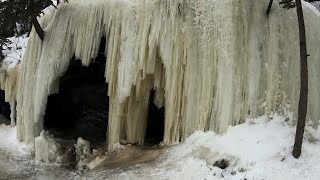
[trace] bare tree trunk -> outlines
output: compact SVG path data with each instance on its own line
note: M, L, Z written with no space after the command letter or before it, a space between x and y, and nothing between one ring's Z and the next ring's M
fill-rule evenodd
M266 13L268 17L269 16L273 2L273 0L270 0L268 6Z
M32 18L32 23L36 31L36 32L41 40L43 41L44 37L44 32L39 23L36 16L34 14Z
M38 13L34 8L36 4L35 1L36 0L30 0L29 2L29 6L31 9L30 15L31 19L31 23L32 23L34 27L36 32L41 40L43 41L44 37L44 32L39 23L37 19Z
M303 13L302 7L301 0L296 0L296 6L298 21L299 28L300 50L300 95L299 99L298 116L298 120L296 129L296 133L294 147L292 153L295 158L299 158L301 154L302 145L305 126L306 115L307 111L308 95L308 78L307 47L306 40L305 27Z

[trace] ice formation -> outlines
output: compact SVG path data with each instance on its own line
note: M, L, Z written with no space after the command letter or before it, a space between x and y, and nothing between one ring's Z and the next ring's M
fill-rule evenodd
M39 161L48 162L46 163L53 162L62 163L64 159L62 156L58 156L62 153L60 152L61 148L61 145L55 141L54 137L50 136L50 135L48 132L42 131L39 136L35 138L35 159Z
M44 42L32 31L20 70L7 77L1 78L1 88L6 89L7 101L17 100L16 115L19 140L32 144L43 129L43 116L45 112L48 95L59 92L59 77L63 76L73 55L87 67L98 54L101 38L105 35L107 45L105 51L106 59L105 78L108 85L108 94L110 98L107 136L110 149L123 139L130 143L144 144L150 89L155 89L155 104L159 107L165 106L165 123L163 144L169 144L183 140L196 130L206 131L210 129L222 134L230 125L240 124L247 118L270 113L288 107L296 113L299 90L299 53L298 28L295 10L287 10L280 8L275 2L268 19L265 14L268 0L140 0L69 0L69 3L61 3L56 11L41 18L41 24L45 31ZM320 26L319 15L308 5L304 9L306 23L309 59L309 93L308 118L318 125L320 116L319 78L320 60L320 34L318 30Z
M48 132L43 130L38 137L35 138L35 142L34 149L35 159L38 161L49 163L57 163L67 165L74 163L74 156L75 148L71 146L67 146L66 143L57 142L57 138L56 140L54 136ZM83 145L86 141L82 140L83 144L82 142ZM77 148L79 146L79 142L78 144ZM89 147L90 149L90 144ZM30 151L30 146L29 149Z
M5 101L10 103L11 109L11 114L10 116L12 125L15 125L15 118L16 114L15 111L16 107L15 109L16 102L15 104L15 99L17 88L17 82L19 74L19 63L21 60L23 55L26 48L26 44L27 39L26 35L23 35L19 37L11 37L7 39L12 42L10 43L12 44L3 45L3 54L5 57L2 62L1 64L0 71L0 88L6 92L5 95Z
M78 163L78 167L82 169L85 164L87 159L91 158L92 155L90 147L90 142L86 141L82 138L80 138L82 137L78 138L77 143L75 146L76 150L76 160Z

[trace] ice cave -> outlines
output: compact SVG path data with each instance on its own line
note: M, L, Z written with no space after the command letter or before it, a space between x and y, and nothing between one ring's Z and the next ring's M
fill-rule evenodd
M11 124L9 123L11 122L6 120L10 120L10 116L11 112L10 105L9 103L5 101L5 93L2 89L0 92L0 114L5 118L0 118L4 120L3 121L6 121L3 123L7 124ZM0 120L0 124L2 122L2 120Z
M95 146L99 146L99 144L105 144L106 140L106 135L108 112L109 99L107 95L107 85L104 78L104 70L106 57L101 52L88 67L82 66L81 62L76 60L73 56L70 62L68 69L65 73L59 80L59 91L57 94L53 94L48 97L48 101L44 118L44 129L54 134L56 138L71 139L76 140L81 137L95 144ZM103 45L100 49L104 50Z
M114 151L120 144L149 145L168 145L182 141L196 131L214 131L221 134L231 126L242 123L248 118L253 118L273 112L285 113L289 110L297 112L299 89L299 43L295 10L284 10L276 4L272 9L272 15L266 16L265 11L268 4L267 0L254 1L249 0L119 0L69 0L69 3L62 3L54 10L40 18L45 34L43 42L32 30L22 62L14 67L8 67L5 75L1 74L1 87L5 92L5 99L11 106L11 121L17 125L17 138L29 145L32 150L37 151L35 140L44 129L58 138L75 140L81 137L91 142L93 146L102 146ZM315 128L319 125L320 113L319 79L320 75L320 31L314 31L320 28L319 14L305 6L304 10L306 23L309 60L309 99L307 119Z

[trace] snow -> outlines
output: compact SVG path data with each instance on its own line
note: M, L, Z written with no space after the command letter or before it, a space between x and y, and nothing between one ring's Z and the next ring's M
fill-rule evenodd
M266 116L247 121L246 123L229 129L225 135L218 135L212 132L208 133L198 132L195 133L182 144L176 147L171 150L169 159L174 158L179 158L182 166L183 172L193 171L190 174L191 179L198 177L205 178L212 178L213 173L215 173L222 178L223 175L226 179L240 179L246 177L249 179L257 178L258 179L277 179L281 178L288 179L292 178L286 178L278 172L281 169L280 173L290 175L289 171L292 169L284 169L283 165L292 165L292 160L290 153L294 135L294 129L284 125L285 118L282 118L278 116L273 117L271 122ZM224 158L230 161L232 165L225 170L221 170L212 166L214 162L222 158ZM198 170L192 170L192 162L194 161L201 165ZM188 157L186 162L191 162L183 165L183 157ZM245 169L245 172L239 172L240 169ZM286 158L285 162L281 162L282 158ZM232 175L231 172L236 172L236 175ZM209 169L213 169L213 172Z
M59 165L55 164L48 164L37 161L33 158L32 154L34 154L29 151L31 146L28 146L24 143L19 142L17 139L17 128L13 126L7 126L3 124L0 124L0 173L1 179L79 179L78 173Z
M11 124L15 126L16 120L16 116L15 112L16 100L17 83L20 69L19 68L21 62L27 45L27 41L28 39L27 35L23 35L21 36L8 38L8 39L10 43L6 44L2 46L3 50L4 59L1 63L0 70L0 88L5 91L5 101L10 103L11 111Z
M293 142L294 142L295 128L292 124L293 120L275 113L269 116L264 116L253 119L249 119L243 124L234 127L230 127L226 133L219 135L213 132L204 132L198 131L193 134L184 142L174 146L168 150L154 162L143 164L138 164L128 169L125 168L113 170L100 168L99 172L95 171L87 173L87 177L101 179L111 179L115 178L120 179L212 179L225 179L229 180L250 179L273 179L278 180L311 179L319 179L320 165L318 161L320 157L319 153L320 149L320 131L315 131L311 126L307 126L306 134L303 145L302 156L298 159L293 158L291 154ZM224 159L230 163L226 169L222 169L214 166L215 162Z
M23 143L19 142L17 139L17 131L16 127L9 126L3 125L5 124L0 124L0 148L2 152L3 152L7 155L13 155L17 157L24 157L29 154L27 151L28 147Z
M166 175L169 179L217 179L219 178L230 179L319 179L319 174L320 166L318 162L319 158L320 142L319 143L320 131L315 131L309 128L307 137L313 135L315 142L310 142L305 138L303 146L303 152L301 158L297 160L291 156L292 146L294 141L295 129L287 118L275 114L269 117L265 116L249 120L245 123L228 129L226 133L222 135L218 135L213 132L203 133L205 132L197 132L190 136L185 142L170 150L168 160L166 160L163 166L173 163L173 170ZM214 162L222 158L230 159L232 165L224 170L212 166ZM232 172L237 174L232 176ZM246 170L243 172L238 172L242 170ZM212 176L215 172L216 176Z
M15 37L11 37L7 39L12 43L6 44L8 45L3 45L3 54L5 57L3 62L2 65L5 68L13 68L23 59L23 55L25 51L27 45L27 41L28 39L27 35L21 35L23 36Z
M27 35L23 35L21 36L8 38L8 39L10 43L3 45L3 52L4 58L2 62L1 61L0 81L1 89L6 91L6 101L11 103L14 104L14 99L16 95L16 86L17 80L19 73L19 66L23 58L24 53L27 46L27 43L28 39Z

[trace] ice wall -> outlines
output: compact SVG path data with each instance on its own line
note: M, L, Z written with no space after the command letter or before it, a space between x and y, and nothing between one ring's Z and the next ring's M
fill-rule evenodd
M45 37L43 43L32 30L22 65L18 83L17 100L18 139L32 144L43 128L43 121L48 95L58 92L59 77L64 74L73 55L86 67L97 55L101 38L106 35L107 43L105 52L107 59L105 74L110 100L108 138L110 150L123 138L126 142L143 144L145 135L150 91L153 87L156 91L155 102L158 107L165 106L165 126L164 145L180 141L197 130L214 130L222 134L230 125L239 124L247 118L269 113L287 107L296 112L299 92L299 55L298 28L295 10L283 10L275 2L268 19L265 14L269 0L97 0L69 0L68 4L62 3L56 11L42 18L42 25L45 29ZM308 117L317 125L320 117L319 110L320 97L317 92L319 88L320 44L320 26L319 15L307 6L304 10L306 23L308 43L310 87Z
M2 63L2 65L0 68L0 89L4 90L5 92L5 101L10 103L11 112L10 116L11 120L11 125L15 125L16 123L16 101L17 83L19 75L19 69L18 65L14 64L17 66L8 66L4 63Z

